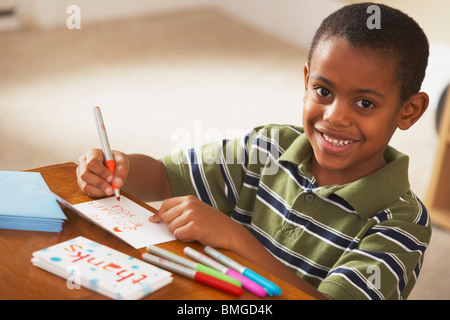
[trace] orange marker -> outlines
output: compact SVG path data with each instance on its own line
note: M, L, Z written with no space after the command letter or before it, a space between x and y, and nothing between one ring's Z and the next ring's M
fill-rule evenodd
M96 122L97 128L98 133L102 147L103 155L104 155L105 165L113 175L115 172L115 162L113 157L111 151L107 135L100 108L97 106L93 109ZM118 201L120 201L120 189L112 183L111 185L114 189L114 193Z

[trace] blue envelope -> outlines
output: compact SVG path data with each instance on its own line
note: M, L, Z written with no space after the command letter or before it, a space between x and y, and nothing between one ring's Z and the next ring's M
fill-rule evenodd
M19 230L42 231L57 232L61 231L63 222L66 218L61 208L51 193L40 173L30 172L0 171L0 229L14 229Z

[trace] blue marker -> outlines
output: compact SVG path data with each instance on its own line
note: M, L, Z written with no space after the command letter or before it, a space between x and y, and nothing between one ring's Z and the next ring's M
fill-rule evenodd
M278 286L251 270L231 259L226 256L218 251L207 245L204 249L205 252L212 257L225 265L230 268L238 272L257 283L264 287L269 295L274 295L278 296L281 295L281 290Z

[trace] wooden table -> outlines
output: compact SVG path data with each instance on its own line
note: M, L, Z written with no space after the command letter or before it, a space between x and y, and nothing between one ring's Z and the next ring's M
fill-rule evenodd
M33 265L30 260L33 252L70 239L79 236L83 236L139 259L144 249L136 250L123 241L85 219L64 208L68 220L65 221L61 232L44 232L9 230L0 229L0 299L107 299L106 297L85 288L77 289L69 289L66 284L66 280L43 270ZM181 299L186 300L209 299L261 299L246 290L239 298L174 274L172 283L145 297L144 299L172 300ZM89 197L82 193L76 182L76 163L65 163L36 169L28 171L40 172L51 190L73 204L89 201ZM270 297L264 299L312 299L312 297L289 284L277 278L242 258L230 252L220 250L233 259L255 271L280 286L283 292L280 297ZM187 244L176 240L158 245L177 254L183 255L182 250ZM155 210L146 204L126 194L126 196L155 213ZM203 250L203 245L193 242L188 245L199 251Z

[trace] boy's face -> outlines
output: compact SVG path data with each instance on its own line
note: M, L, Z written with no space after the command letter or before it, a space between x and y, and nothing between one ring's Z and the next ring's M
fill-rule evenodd
M395 77L395 67L393 59L385 58L368 48L354 48L343 38L320 41L314 52L309 65L305 65L305 102L303 110L303 127L313 147L312 171L320 185L329 184L342 184L354 181L375 171L385 165L383 154L390 139L398 126L397 120L401 111L400 94L400 86Z

